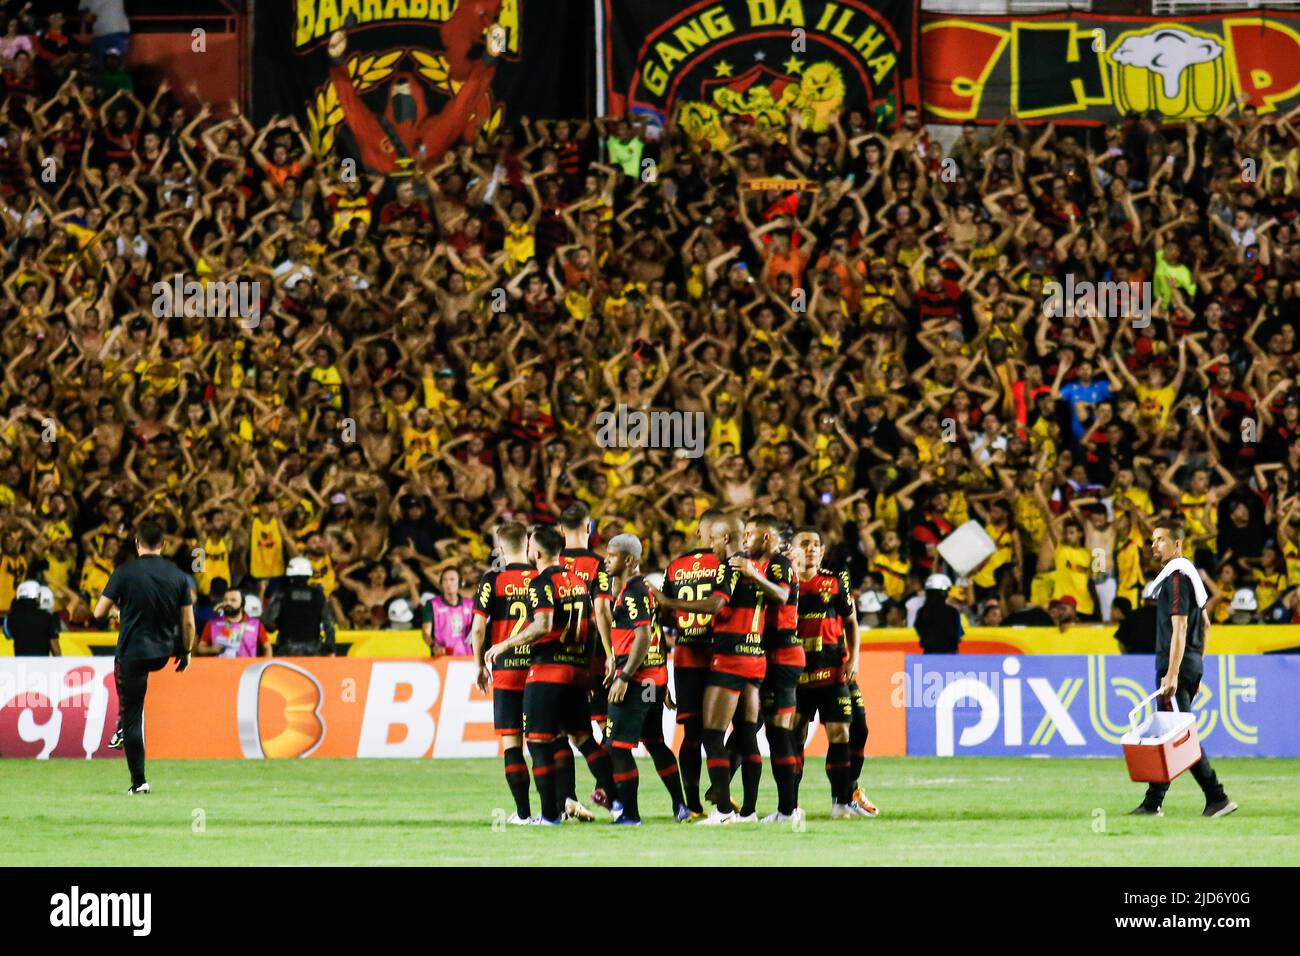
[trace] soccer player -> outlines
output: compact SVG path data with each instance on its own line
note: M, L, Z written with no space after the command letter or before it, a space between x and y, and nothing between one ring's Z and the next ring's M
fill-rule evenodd
M539 825L557 825L563 822L562 800L555 773L555 755L558 748L568 749L567 735L590 739L587 699L587 682L590 659L589 631L593 610L586 583L558 562L565 539L556 529L543 526L534 531L527 549L537 572L527 586L527 605L531 616L527 625L485 653L488 664L511 653L515 647L530 646L531 659L523 692L523 730L533 765L532 770L541 805L541 815L533 821Z
M602 729L602 738L608 709L607 682L612 671L610 651L611 586L600 555L587 547L591 531L590 510L585 503L576 502L562 510L559 521L566 545L559 554L562 566L575 574L586 583L594 605L595 623L588 687L590 720ZM560 790L566 805L566 814L584 821L593 820L595 816L576 799L576 785L572 750L562 748L557 750L557 772ZM590 753L583 753L589 764L607 753L601 742L592 739L589 747ZM598 805L608 807L613 797L598 786L591 796Z
M850 756L850 728L853 718L851 686L856 688L859 654L857 621L847 572L834 573L821 568L824 551L819 531L807 526L796 531L790 556L799 582L798 631L806 657L805 669L799 680L795 737L802 747L811 718L818 715L826 731L829 747L825 766L831 789L833 819L875 816L853 798Z
M530 616L527 601L529 585L537 570L527 559L527 530L522 523L507 521L495 528L494 541L500 553L501 568L487 571L480 580L476 593L470 640L479 667L477 685L485 693L491 683L495 731L502 738L506 779L517 809L506 821L514 825L527 825L531 819L528 767L523 754L523 696L530 659L527 646L513 646L510 654L496 656L488 667L487 649L503 643L524 629Z
M1169 698L1175 698L1180 711L1188 713L1198 690L1203 672L1203 653L1209 622L1205 607L1207 595L1197 569L1183 554L1186 531L1181 521L1158 522L1152 533L1151 550L1153 559L1162 566L1162 571L1143 594L1156 599L1156 672L1161 696L1160 709L1169 709ZM1205 753L1189 770L1204 793L1206 801L1203 817L1224 817L1237 809L1237 804L1228 798ZM1131 814L1163 816L1162 804L1169 787L1168 783L1150 783L1142 803Z
M706 614L678 611L669 618L673 636L674 692L677 722L684 730L678 756L686 803L693 820L705 817L700 797L703 732L703 701L712 649L711 616ZM726 517L717 509L708 509L701 515L697 537L697 547L672 560L665 571L663 590L672 599L699 600L710 594L720 566L741 541L744 527L738 517Z
M763 610L766 599L783 604L789 595L789 586L771 581L764 574L776 540L777 521L766 514L751 519L745 526L741 551L720 567L709 597L699 600L672 599L652 589L652 596L668 609L713 614L713 651L704 699L703 734L709 777L717 808L698 825L722 825L757 822L756 805L762 766L756 736L760 711L759 689L767 663L763 646ZM742 762L743 803L739 811L733 810L730 795L731 766L724 743L724 733L733 719Z
M788 593L784 602L767 601L764 608L763 639L766 661L765 675L760 690L761 708L770 750L772 770L778 793L778 808L760 822L767 823L795 821L799 814L797 791L797 758L793 732L796 716L797 689L805 666L805 653L798 631L799 605L799 585L789 558L779 551L770 555L764 574L772 582L787 585Z
M667 669L662 637L646 582L640 574L641 542L634 534L620 534L611 539L605 567L619 590L612 617L611 642L615 668L609 692L610 712L609 738L622 813L613 822L624 825L640 825L638 794L639 775L633 753L638 742L644 742L672 800L674 817L680 822L692 819L685 802L677 762L663 735L663 709L667 694Z

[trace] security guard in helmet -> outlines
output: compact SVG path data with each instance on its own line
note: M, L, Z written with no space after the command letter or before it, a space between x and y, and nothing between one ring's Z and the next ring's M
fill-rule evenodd
M291 559L287 566L285 583L270 598L262 619L268 629L279 631L274 650L276 656L333 656L335 651L335 621L322 587L308 583L314 571L309 560L302 556Z
M14 641L14 656L59 656L61 652L59 642L60 623L53 613L53 592L32 579L19 584L9 612L4 621L3 630L5 635Z

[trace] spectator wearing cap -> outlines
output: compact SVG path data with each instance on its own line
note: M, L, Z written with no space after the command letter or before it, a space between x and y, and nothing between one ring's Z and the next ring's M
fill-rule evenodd
M952 583L946 574L936 573L928 576L925 582L924 598L916 613L913 627L918 635L923 654L957 654L964 631L964 622L960 611L948 603Z
M387 612L386 630L409 630L414 619L414 613L407 598L396 598L388 605Z
M429 595L428 600L422 602L422 631L425 641L429 645L432 656L448 655L465 656L473 652L468 640L473 611L471 602L460 594L460 571L455 568L445 568L439 579L439 593Z
M1241 588L1236 591L1231 599L1229 623L1236 625L1243 625L1256 623L1256 619L1259 609L1255 591L1249 588Z
M1048 613L1052 620L1052 623L1062 631L1076 622L1078 617L1078 603L1074 595L1067 594L1058 598L1053 598L1048 607Z

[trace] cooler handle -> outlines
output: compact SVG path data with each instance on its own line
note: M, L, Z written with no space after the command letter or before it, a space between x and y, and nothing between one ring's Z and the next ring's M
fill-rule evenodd
M1136 731L1138 727L1138 720L1145 708L1147 704L1158 698L1161 692L1157 690L1145 698L1129 712L1130 727L1132 731ZM1179 712L1176 695L1170 697L1173 712Z

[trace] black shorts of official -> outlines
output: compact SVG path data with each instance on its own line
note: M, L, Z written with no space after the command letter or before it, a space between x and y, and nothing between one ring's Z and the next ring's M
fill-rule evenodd
M634 680L628 686L622 701L609 703L609 724L608 739L612 746L627 749L634 748L639 741L663 741L662 724L666 685L642 684Z
M818 717L823 725L833 723L850 723L853 716L853 706L850 688L844 683L812 687L800 686L797 692L797 710L800 718L809 722L814 716Z
M681 724L692 718L702 718L704 693L709 681L710 673L708 667L689 667L675 666L674 671L674 696L677 709L676 714L676 722Z
M763 713L768 716L794 712L797 704L797 690L800 677L805 669L802 665L776 664L769 661L760 689L761 708Z
M545 739L571 733L590 733L590 721L588 707L586 684L576 684L529 680L523 692L523 728L525 737L532 739Z
M609 705L608 700L608 689L604 682L604 673L591 676L588 685L588 720L603 724L607 718Z
M493 687L493 705L494 727L497 734L501 736L523 734L523 705L524 691Z

